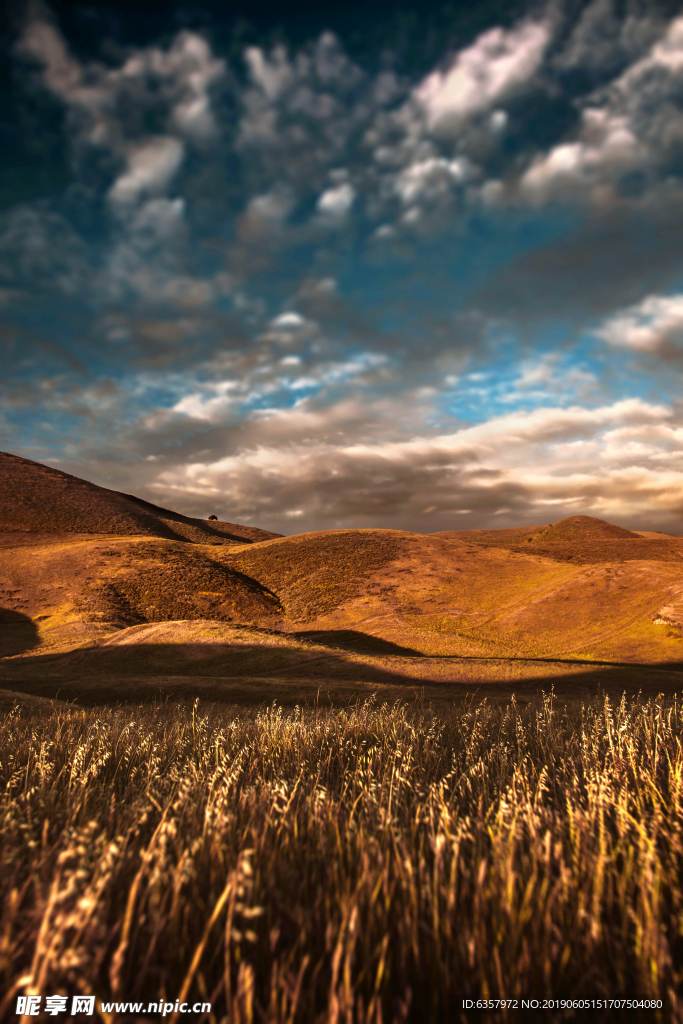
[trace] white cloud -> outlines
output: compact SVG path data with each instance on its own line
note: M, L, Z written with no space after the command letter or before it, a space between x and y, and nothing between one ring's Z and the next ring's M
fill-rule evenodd
M275 46L269 55L265 54L260 47L249 47L244 50L244 57L249 69L252 80L262 91L269 101L275 101L292 81L295 73L288 60L286 51L283 46Z
M671 22L662 36L651 48L645 56L633 64L617 81L616 87L624 93L628 93L642 85L646 76L653 72L666 72L678 76L683 70L683 17L678 17Z
M216 127L210 104L209 90L225 73L225 62L214 57L206 41L194 32L180 31L167 51L153 46L135 50L119 68L111 68L94 61L84 67L70 55L62 37L54 25L42 16L29 21L17 46L18 50L39 60L44 66L43 78L48 88L63 99L69 106L85 115L77 121L85 138L92 144L107 147L118 153L125 148L125 127L117 110L117 98L124 94L129 101L133 97L143 105L149 100L162 101L168 109L169 123L181 136L201 140L212 134Z
M609 345L650 353L658 353L671 351L674 344L683 340L683 295L663 296L652 295L647 297L638 304L617 312L591 333L605 340Z
M127 169L116 180L109 193L109 199L113 204L129 206L135 204L144 195L164 193L180 166L184 153L183 143L177 138L156 136L131 147L127 157Z
M301 49L292 60L283 46L277 45L268 53L258 47L250 47L245 52L251 83L240 97L244 111L239 126L238 147L277 153L279 170L293 183L301 179L302 166L310 172L332 162L343 148L356 119L368 116L368 108L349 92L365 76L344 53L335 37L327 31L314 43ZM322 131L311 131L310 121L316 122ZM391 90L385 90L385 102L390 102ZM368 79L365 90L372 87Z
M123 205L120 209L124 229L115 245L111 249L105 267L94 278L93 288L100 296L110 300L135 295L149 302L167 304L172 307L189 308L205 307L215 299L232 291L233 283L228 275L219 272L210 277L200 277L184 272L184 256L187 239L187 226L185 220L185 201L181 198L170 199L158 197L137 205Z
M294 204L294 197L287 187L276 184L271 191L263 194L257 195L250 199L240 225L240 238L247 240L254 240L266 237L271 237L273 232L281 230Z
M194 419L208 421L215 421L224 417L234 405L237 399L233 392L240 390L237 382L229 380L203 386L205 393L197 392L191 393L186 395L171 407L171 412L181 414Z
M169 409L154 416L151 422L155 428L164 418L169 419L173 414L217 424L232 422L236 418L262 420L277 415L272 409L253 408L254 403L262 400L265 396L310 391L318 395L328 387L350 382L367 380L368 376L386 366L388 358L382 354L367 352L346 360L320 361L302 369L302 358L298 356L272 359L264 352L249 365L244 365L238 378L208 381L191 380L174 382L175 391L184 392ZM285 417L290 416L290 410L285 410ZM300 408L297 417L304 413Z
M352 185L346 181L335 187L328 189L321 194L317 203L318 212L326 218L335 221L343 220L350 210L356 197L356 193Z
M167 195L190 147L198 146L202 152L218 129L211 108L211 89L225 74L225 62L214 57L207 41L194 32L180 31L167 49L151 46L131 50L118 66L108 66L98 61L80 62L70 54L61 35L47 15L40 14L28 20L16 50L41 62L44 85L66 104L73 161L77 168L87 160L99 161L108 174L118 168L107 195L111 209L119 216L101 272L90 266L90 295L105 300L130 292L157 301L167 297L181 305L202 305L225 290L218 281L199 280L183 268L184 199ZM143 129L144 113L152 109L160 127L152 133Z
M396 179L394 187L403 204L407 206L419 200L430 200L437 199L449 193L454 185L459 185L469 180L473 173L472 166L465 157L450 160L440 157L431 158L414 163L405 168Z
M558 193L589 192L597 201L612 196L614 179L620 173L647 165L647 153L634 134L627 117L615 114L605 109L591 108L583 111L579 140L560 144L534 162L521 179L521 192L534 201L545 201Z
M278 328L299 328L305 324L305 318L295 311L288 311L279 315L271 321L273 327Z
M448 71L434 71L414 90L414 97L423 108L430 130L439 132L457 129L465 119L488 110L532 78L539 68L550 37L549 26L531 20L508 30L497 27L482 34L472 46L458 53Z
M495 133L500 133L504 131L508 123L509 119L507 112L503 110L494 110L489 119L489 128Z
M555 57L555 64L562 69L579 69L603 75L616 72L639 57L662 33L661 17L655 5L628 4L620 9L614 0L594 0L585 6L565 46Z
M544 354L540 359L523 360L517 369L521 371L508 387L507 382L501 382L499 400L506 403L528 403L530 399L541 400L577 400L584 401L597 391L599 383L594 374L576 365L568 366L562 364L560 353L553 352Z
M194 496L215 488L230 494L235 517L245 507L273 525L273 508L301 509L302 528L363 521L386 525L401 517L472 511L484 516L505 515L546 516L542 509L550 505L601 516L659 516L683 512L683 427L670 407L628 399L598 408L549 408L513 413L450 434L399 441L350 442L345 437L335 441L331 427L338 412L333 408L312 413L304 409L282 410L256 422L250 443L234 454L164 470L156 479L155 488Z
M39 18L29 22L18 44L19 51L35 58L44 64L44 80L49 89L66 99L79 95L82 103L85 98L82 91L82 74L80 65L75 59L71 58L61 35L53 24L46 20ZM89 98L92 103L96 94L91 93Z
M314 321L304 317L296 311L289 310L280 314L271 320L266 330L259 335L259 341L283 345L288 347L310 341L319 331L318 324Z
M521 178L520 194L533 202L545 202L551 199L582 196L598 203L612 202L619 194L620 180L627 174L639 173L642 178L642 188L655 186L666 177L670 166L679 161L680 148L683 141L683 120L678 99L683 78L683 16L671 22L658 40L608 85L586 98L580 126L576 138L558 143L547 153L537 156ZM639 36L652 34L652 22L640 24Z

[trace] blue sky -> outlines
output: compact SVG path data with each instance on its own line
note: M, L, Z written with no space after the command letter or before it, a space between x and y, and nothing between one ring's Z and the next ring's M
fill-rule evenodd
M548 3L423 6L363 5L282 8L111 4L18 7L4 35L1 138L9 157L0 173L1 447L192 515L209 515L290 533L312 529L376 526L431 531L550 522L579 512L638 527L683 532L683 407L680 396L683 332L683 18L665 2Z

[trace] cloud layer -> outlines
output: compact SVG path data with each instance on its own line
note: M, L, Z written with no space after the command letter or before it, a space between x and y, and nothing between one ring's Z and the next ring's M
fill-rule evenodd
M649 4L594 1L577 6L536 5L515 21L491 25L436 56L432 69L411 77L388 54L371 69L353 61L340 38L326 30L294 51L281 43L244 46L239 67L196 29L112 52L108 60L77 53L47 8L30 7L11 54L34 90L62 106L72 179L61 195L10 204L0 215L0 342L11 370L3 384L3 447L37 458L51 457L82 474L202 516L210 511L287 532L333 525L403 525L420 530L541 520L573 511L675 528L680 518L678 385L683 324L679 255L683 208L683 20Z

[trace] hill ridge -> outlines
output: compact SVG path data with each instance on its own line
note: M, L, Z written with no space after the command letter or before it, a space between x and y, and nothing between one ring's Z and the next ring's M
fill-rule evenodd
M177 513L130 494L103 487L64 471L11 453L0 452L0 531L38 531L76 533L109 534L123 536L155 536L161 538L206 543L249 543L276 538L282 535L254 527L219 521L208 522Z
M563 518L555 523L539 529L528 539L532 542L552 543L556 542L603 538L638 539L638 534L599 518L581 515L576 515Z

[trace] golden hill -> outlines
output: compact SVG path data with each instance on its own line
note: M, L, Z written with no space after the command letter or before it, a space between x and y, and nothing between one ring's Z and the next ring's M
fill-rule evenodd
M570 516L540 529L531 535L530 541L534 543L575 542L582 543L607 539L639 539L637 534L598 518L587 516Z
M647 665L675 670L683 660L683 538L645 537L589 517L571 517L551 527L422 535L393 530L335 530L260 539L219 531L230 524L202 524L51 470L10 457L1 464L18 479L19 506L34 525L12 530L19 518L15 509L0 526L0 652L7 689L43 696L130 698L155 691L221 696L239 693L280 694L285 683L293 694L311 687L420 686L512 685L526 679L570 677L598 666ZM89 514L91 529L78 531ZM605 559L605 550L622 553Z
M139 536L143 535L203 542L240 542L268 539L279 535L259 529L214 521L210 522L189 518L154 505L136 497L104 488L42 464L7 453L0 453L0 531L32 531Z
M468 541L484 546L502 548L519 553L532 553L552 560L580 564L599 564L605 562L621 562L637 560L679 562L683 555L683 538L646 531L630 531L597 518L585 516L573 516L549 525L492 530L444 531L431 535L446 539Z

